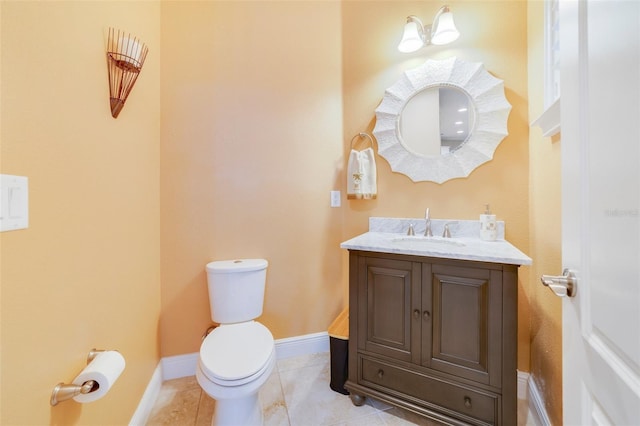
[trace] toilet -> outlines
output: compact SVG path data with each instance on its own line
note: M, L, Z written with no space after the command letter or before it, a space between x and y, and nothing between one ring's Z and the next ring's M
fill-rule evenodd
M262 411L258 396L259 390L269 378L274 368L276 360L274 339L268 328L254 320L262 314L266 276L268 262L263 259L244 259L240 260L217 261L206 264L210 306L213 321L220 324L203 341L200 349L196 373L197 380L202 389L216 401L212 425L218 426L263 425Z

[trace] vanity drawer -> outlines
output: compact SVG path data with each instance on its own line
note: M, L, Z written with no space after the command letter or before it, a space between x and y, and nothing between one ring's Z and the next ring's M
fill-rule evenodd
M477 424L495 424L499 400L497 395L477 392L468 388L424 375L379 361L367 358L361 356L360 361L361 368L359 380L363 385L375 388L382 388L399 392L450 410L449 414Z

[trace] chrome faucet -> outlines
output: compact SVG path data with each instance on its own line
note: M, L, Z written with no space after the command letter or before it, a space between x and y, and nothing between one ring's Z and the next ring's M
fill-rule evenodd
M414 228L413 224L409 224L408 230L407 233L408 236L414 236L415 234Z
M433 236L431 228L430 208L427 208L425 214L426 227L425 228L424 236L428 237L432 237Z

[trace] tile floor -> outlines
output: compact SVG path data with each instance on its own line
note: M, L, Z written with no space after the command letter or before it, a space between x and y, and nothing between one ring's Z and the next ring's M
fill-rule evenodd
M366 404L360 407L353 406L349 397L335 392L329 388L330 374L329 352L279 360L272 375L260 392L260 398L263 408L265 426L277 426L364 425L368 426L397 425L415 425L431 426L435 424L406 410L397 409L367 397ZM176 426L190 425L199 426L210 425L216 402L202 392L194 376L165 381L147 424L151 426L171 425ZM518 426L536 426L525 400L518 402Z

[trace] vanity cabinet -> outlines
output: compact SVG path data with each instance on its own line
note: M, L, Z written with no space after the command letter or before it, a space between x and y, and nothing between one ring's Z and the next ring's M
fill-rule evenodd
M500 425L515 425L517 421L517 374L516 370L517 340L517 265L350 250L350 309L349 374L345 387L350 391L354 404L361 405L367 396L410 410L445 424Z

